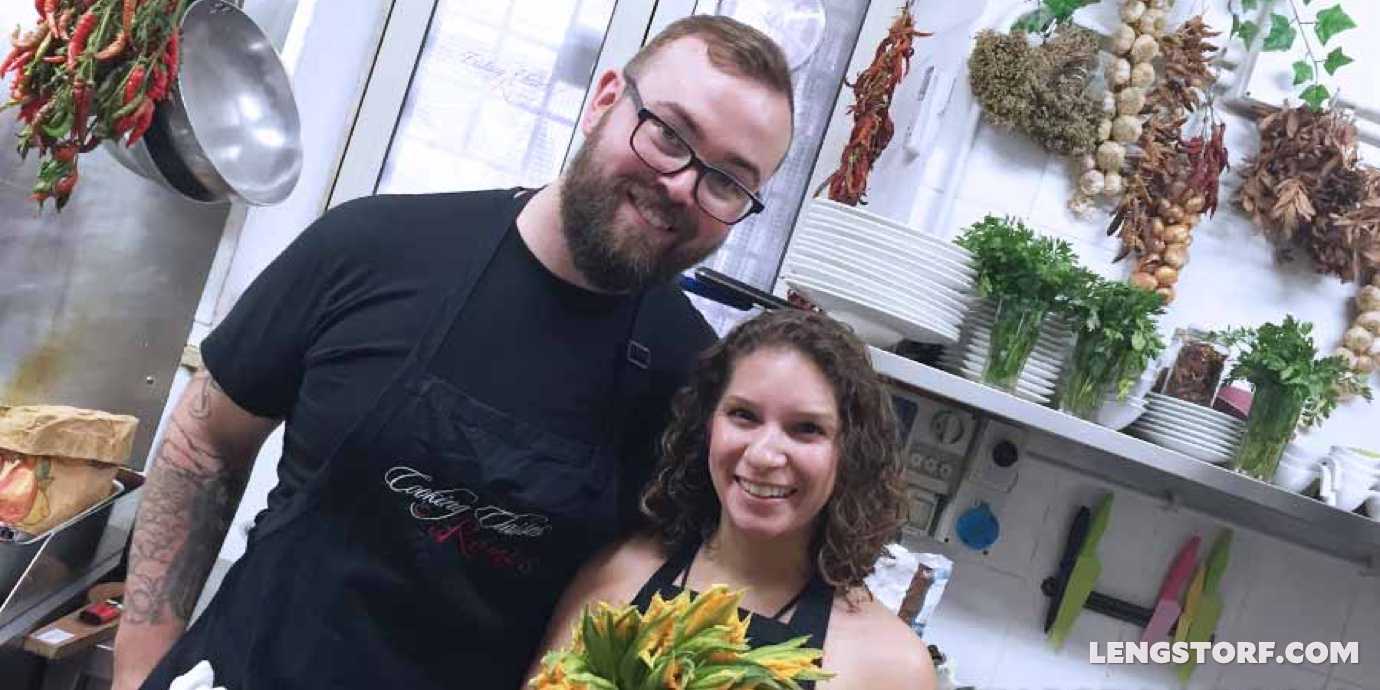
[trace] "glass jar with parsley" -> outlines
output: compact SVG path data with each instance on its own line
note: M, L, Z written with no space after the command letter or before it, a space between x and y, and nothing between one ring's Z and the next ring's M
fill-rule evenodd
M1343 396L1356 395L1371 399L1370 388L1336 356L1319 358L1311 336L1312 324L1286 316L1282 324L1267 323L1253 329L1230 329L1212 334L1212 339L1240 352L1228 376L1228 380L1248 380L1255 389L1244 437L1233 463L1236 470L1262 481L1271 480L1285 448L1292 439L1297 428L1317 426L1329 416Z
M1113 394L1119 400L1124 400L1146 367L1164 351L1165 343L1158 332L1155 318L1164 313L1164 301L1158 294L1121 282L1109 281L1088 273L1070 306L1076 333L1075 346L1060 388L1060 409L1083 419L1093 419L1104 402Z
M1070 245L1064 241L1038 235L1018 219L989 216L966 229L955 242L971 252L978 295L996 303L997 309L983 375L984 383L1003 390L1013 391L1027 360L1035 345L1046 316L1062 309L1067 298L1082 276Z

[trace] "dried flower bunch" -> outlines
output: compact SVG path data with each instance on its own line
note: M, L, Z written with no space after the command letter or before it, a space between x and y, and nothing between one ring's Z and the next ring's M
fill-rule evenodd
M1022 132L1050 151L1064 155L1079 155L1092 152L1097 145L1098 125L1102 118L1102 102L1090 87L1098 48L1096 34L1068 23L1060 26L1046 39L1034 44L1027 34L1019 30L1004 34L988 30L980 32L968 61L970 85L990 122L997 126Z
M872 63L859 74L851 86L855 100L847 111L853 115L854 123L849 140L843 151L840 166L826 181L829 199L852 206L863 203L869 174L874 164L893 136L894 127L889 110L895 90L909 69L909 63L914 51L912 43L915 38L932 35L915 30L914 21L908 5L903 5L886 36L878 46Z
M1336 109L1319 112L1303 105L1269 114L1258 123L1261 141L1260 153L1249 161L1237 201L1276 246L1283 260L1292 258L1297 251L1307 255L1319 273L1335 275L1344 281L1362 281L1380 268L1380 171L1359 161L1357 130L1350 114Z
M1217 208L1221 173L1227 168L1228 154L1224 144L1225 126L1216 119L1209 92L1216 80L1210 65L1220 50L1208 40L1217 35L1198 15L1161 40L1162 75L1145 96L1149 115L1137 138L1138 154L1125 184L1126 188L1108 232L1118 233L1123 244L1117 260L1134 254L1137 262L1130 281L1139 288L1156 291L1168 302L1174 299L1179 273L1187 263L1192 230L1205 214L1212 215ZM1183 129L1197 125L1196 135L1185 138Z

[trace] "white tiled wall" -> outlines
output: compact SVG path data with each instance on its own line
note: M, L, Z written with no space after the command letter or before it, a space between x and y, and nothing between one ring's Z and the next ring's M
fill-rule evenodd
M1053 651L1041 629L1049 600L1039 591L1040 582L1055 571L1072 516L1080 505L1093 505L1106 490L1115 492L1110 522L1099 548L1102 571L1096 591L1145 606L1152 605L1171 558L1189 536L1199 534L1207 547L1225 523L1137 493L1112 487L1034 457L1021 461L1018 485L1000 510L1001 538L986 557L955 544L930 544L955 560L954 572L924 636L954 661L959 680L986 690L1025 690L1060 689L1133 690L1179 686L1172 667L1091 665L1088 661L1089 642L1138 641L1140 629L1087 611L1080 616L1062 650ZM1187 687L1208 690L1269 690L1343 688L1380 690L1380 579L1364 575L1358 567L1235 527L1229 565L1222 584L1224 610L1216 632L1220 641L1324 642L1353 640L1359 644L1361 664L1280 666L1204 665L1196 670Z
M925 635L955 662L958 680L985 689L1132 690L1181 687L1172 669L1152 666L1094 666L1087 661L1089 641L1139 640L1139 629L1085 611L1062 650L1052 651L1041 630L1048 600L1039 590L1040 582L1054 571L1073 513L1111 487L1052 464L1025 463L1017 486L1000 511L1002 538L985 557L955 545L933 545L955 559L955 571ZM1207 665L1197 668L1187 687L1208 690L1380 690L1380 578L1364 576L1357 567L1256 533L1236 529L1229 569L1223 581L1224 611L1217 630L1218 639L1237 641L1353 641L1359 643L1359 665ZM942 127L941 146L910 189L909 205L896 198L875 200L875 210L915 222L933 218L945 195L955 194L952 223L926 231L949 237L989 213L1018 215L1043 232L1069 240L1087 267L1109 277L1124 277L1130 267L1110 263L1120 245L1105 234L1106 212L1085 219L1074 216L1065 205L1072 191L1072 163L1046 153L1023 137L980 124L975 137L958 114L948 113ZM1241 177L1229 170L1218 215L1200 226L1175 301L1162 325L1167 332L1181 325L1253 325L1289 314L1313 322L1319 347L1333 348L1345 327L1355 286L1315 275L1307 266L1277 266L1270 246L1230 202ZM1223 523L1130 491L1117 489L1112 518L1100 550L1103 569L1097 591L1145 605L1152 604L1170 560L1187 537L1198 533L1209 544ZM1360 403L1343 406L1322 429L1311 433L1322 443L1375 444L1373 425L1380 409ZM1225 112L1232 166L1239 171L1257 145L1253 124ZM947 180L942 173L966 141L974 143L965 173ZM984 21L990 23L1018 4L1015 0L991 0ZM1220 15L1222 1L1197 3ZM910 120L901 103L897 132ZM1380 161L1380 151L1366 148L1362 157Z

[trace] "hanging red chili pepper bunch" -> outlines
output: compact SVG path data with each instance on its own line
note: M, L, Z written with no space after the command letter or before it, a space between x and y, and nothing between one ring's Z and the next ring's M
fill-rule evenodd
M124 138L129 147L139 140L151 125L156 104L166 98L179 66L179 24L187 0L34 0L39 19L33 30L21 36L17 29L11 40L12 50L0 65L0 79L14 73L9 99L0 110L16 107L24 127L19 131L18 152L23 157L36 148L39 154L39 169L31 198L41 205L51 197L60 211L78 182L78 155L92 150L103 140Z
M893 136L894 126L888 112L895 89L907 73L913 52L913 38L932 35L917 31L907 2L878 47L871 65L858 75L855 82L851 85L856 101L848 108L854 119L853 130L842 154L841 166L827 180L829 199L852 206L862 203L871 169Z

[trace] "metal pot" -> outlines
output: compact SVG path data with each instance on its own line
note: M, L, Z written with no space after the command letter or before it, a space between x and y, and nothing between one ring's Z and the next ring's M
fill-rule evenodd
M252 205L270 205L284 200L296 185L302 165L300 121L287 73L267 36L249 17L227 0L198 0L187 9L182 21L182 62L177 81L167 100L159 105L153 125L133 149L114 141L107 142L107 150L131 171L167 186L189 198L203 202L240 201Z

